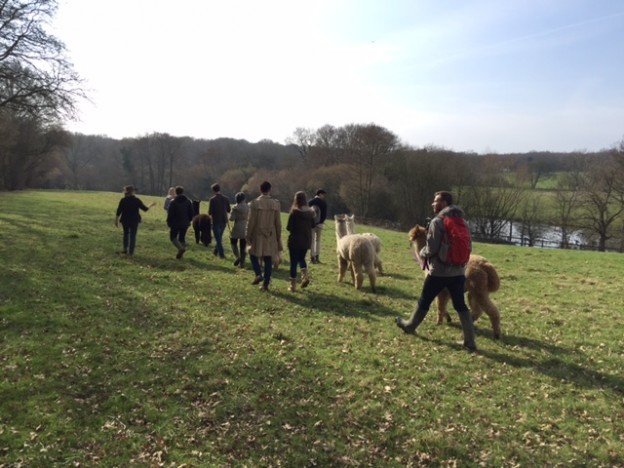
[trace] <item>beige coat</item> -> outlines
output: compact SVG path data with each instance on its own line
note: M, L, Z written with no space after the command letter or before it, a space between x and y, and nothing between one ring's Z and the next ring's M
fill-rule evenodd
M259 257L275 256L282 251L280 207L279 201L267 195L262 195L250 202L250 212L247 225L246 238L247 242L250 247L249 254Z

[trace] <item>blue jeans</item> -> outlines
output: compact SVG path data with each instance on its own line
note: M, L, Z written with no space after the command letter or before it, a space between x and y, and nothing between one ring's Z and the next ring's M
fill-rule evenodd
M305 257L307 253L308 249L306 248L302 249L290 248L289 246L290 266L290 278L294 280L297 276L297 269L298 265L302 270L307 268Z
M271 278L272 270L272 256L263 256L264 266L264 277L262 274L262 272L259 259L260 258L254 255L250 255L250 259L253 270L257 276L262 276L264 285L268 286Z
M133 255L135 250L136 240L138 229L138 223L126 224L122 223L123 229L123 251L128 254Z
M222 258L225 256L223 247L222 240L226 225L218 224L214 224L212 225L216 245L215 248L216 253Z

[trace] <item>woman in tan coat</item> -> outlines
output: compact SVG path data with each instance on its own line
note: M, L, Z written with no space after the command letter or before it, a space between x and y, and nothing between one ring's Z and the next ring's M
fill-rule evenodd
M270 282L272 270L272 257L282 252L280 206L279 201L270 196L271 184L266 180L260 187L261 195L250 203L250 211L246 234L246 241L250 248L250 260L256 276L252 284L258 284L262 282L261 291L267 291ZM262 272L260 262L261 257L264 263L264 276Z

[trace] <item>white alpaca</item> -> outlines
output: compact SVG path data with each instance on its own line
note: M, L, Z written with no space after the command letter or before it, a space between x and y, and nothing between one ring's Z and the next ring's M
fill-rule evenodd
M363 282L363 271L368 274L372 291L376 293L375 251L372 243L364 236L347 233L346 216L342 215L336 215L335 219L337 246L337 253L339 268L338 282L342 282L348 268L350 269L353 283L356 289L361 289Z
M379 255L381 251L381 245L382 247L381 239L376 235L372 233L362 233L361 236L366 236L371 243L372 243L375 250L375 266L379 273L379 274L383 274L383 264L381 259ZM346 223L347 234L356 234L354 219L354 215L341 215L345 217Z

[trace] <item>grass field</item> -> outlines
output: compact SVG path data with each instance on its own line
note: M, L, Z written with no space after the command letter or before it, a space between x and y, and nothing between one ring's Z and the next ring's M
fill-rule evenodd
M311 265L311 283L307 290L288 293L287 268L277 270L268 295L251 285L254 274L213 256L210 249L193 244L182 261L174 259L175 249L169 242L161 198L139 197L159 204L143 216L134 259L119 255L122 233L113 224L119 193L44 192L0 193L0 368L0 466L509 466L624 466L624 298L621 287L624 259L620 254L551 250L478 244L473 249L497 265L503 286L493 297L502 312L503 339L495 342L486 318L476 322L478 354L464 352L456 314L452 324L436 327L434 309L413 336L403 334L394 324L395 315L410 315L422 285L422 275L412 258L405 233L358 226L381 237L386 275L378 279L379 291L373 295L366 280L364 289L357 292L349 282L338 285L333 222L327 225L320 265Z

